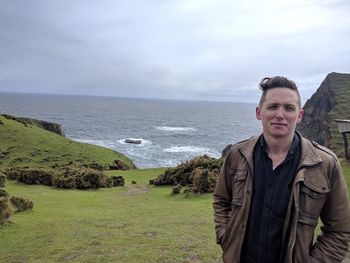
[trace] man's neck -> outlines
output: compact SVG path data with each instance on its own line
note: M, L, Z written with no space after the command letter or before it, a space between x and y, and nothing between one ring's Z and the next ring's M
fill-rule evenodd
M266 149L268 153L273 154L287 154L292 144L294 136L294 134L288 137L284 137L274 138L276 137L267 136L264 134L263 133L266 145Z

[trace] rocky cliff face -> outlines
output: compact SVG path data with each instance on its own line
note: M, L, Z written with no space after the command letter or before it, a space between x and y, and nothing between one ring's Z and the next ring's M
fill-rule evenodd
M44 121L39 120L30 118L16 117L11 115L3 114L1 115L5 117L5 118L15 120L26 125L30 124L49 131L60 135L64 137L65 136L64 133L62 126L60 124Z
M338 154L342 155L344 151L343 140L341 134L339 133L337 123L333 120L338 119L350 119L350 74L329 73L318 89L306 103L304 106L304 117L301 123L297 128L304 136L319 143L320 144L330 148Z

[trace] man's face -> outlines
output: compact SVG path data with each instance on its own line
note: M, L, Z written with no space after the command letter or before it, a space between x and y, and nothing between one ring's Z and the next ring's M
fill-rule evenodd
M277 138L292 136L294 134L295 128L297 123L300 123L303 115L303 110L299 106L297 92L287 88L272 88L266 92L265 100L261 106L256 107L256 118L262 121L264 135L272 137Z

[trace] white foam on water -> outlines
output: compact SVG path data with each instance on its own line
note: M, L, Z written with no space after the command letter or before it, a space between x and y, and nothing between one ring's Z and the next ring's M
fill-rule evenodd
M209 149L210 148L191 146L172 146L163 150L164 152L173 153L192 153L205 154L212 155L216 156L220 154L215 150Z
M69 138L72 140L83 143L95 145L102 146L102 147L111 148L115 147L115 145L112 141L98 140L87 139L73 138Z
M173 132L173 131L177 132L181 131L179 132L190 131L198 131L195 128L191 127L175 127L163 126L159 127L161 126L158 126L154 127L155 129L163 131L169 131Z

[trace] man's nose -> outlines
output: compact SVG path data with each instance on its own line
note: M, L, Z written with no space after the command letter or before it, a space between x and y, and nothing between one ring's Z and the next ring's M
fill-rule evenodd
M285 118L284 117L283 111L284 110L280 109L277 111L276 118L281 119Z

